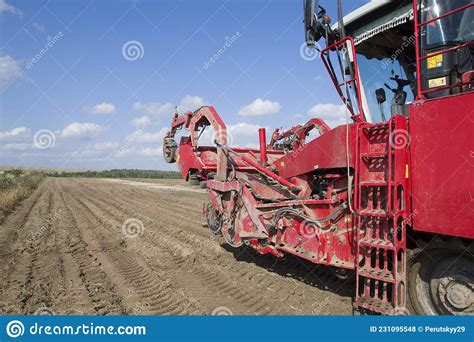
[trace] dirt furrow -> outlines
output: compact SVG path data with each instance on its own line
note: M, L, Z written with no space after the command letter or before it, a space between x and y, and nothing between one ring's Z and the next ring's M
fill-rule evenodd
M0 254L5 261L0 281L0 313L9 314L17 313L52 312L60 314L148 314L171 315L210 314L219 306L236 314L350 314L353 280L339 281L329 269L292 257L279 259L266 255L262 256L247 248L234 249L226 245L221 237L216 237L206 227L200 210L207 199L206 193L183 191L183 182L167 180L152 182L165 185L149 189L143 184L124 183L95 179L47 178L27 201L0 226ZM180 184L174 192L173 184Z
M110 199L102 191L98 191L93 201L111 216L125 218L132 216L140 218L146 227L144 235L145 238L140 240L140 246L147 244L146 240L151 236L153 240L149 247L157 245L160 240L166 239L165 249L176 245L174 252L185 245L185 252L177 253L190 259L187 254L193 254L193 262L186 263L191 267L192 278L189 280L185 272L176 272L175 277L178 283L182 284L192 292L200 289L204 286L212 290L212 300L220 298L214 294L222 292L220 281L229 277L231 278L223 284L228 284L228 290L222 294L227 298L222 302L229 302L229 298L236 297L236 303L242 303L242 294L234 290L233 283L240 283L238 287L252 294L257 293L255 304L246 309L244 305L237 305L238 310L242 313L279 313L283 314L299 312L309 314L313 309L313 301L300 301L307 296L307 286L299 286L290 280L280 281L276 277L266 276L259 270L249 264L245 264L235 267L235 257L229 253L222 255L223 249L219 248L219 254L210 254L209 243L212 242L214 249L218 246L211 233L207 230L207 238L196 242L192 239L193 235L184 230L183 225L177 226L169 223L155 210L149 210L146 206L154 201L143 196L139 202L124 191ZM340 281L335 281L335 277L328 272L324 272L317 277L316 272L309 277L315 283L319 276L323 278L319 283L332 283L333 287L341 287ZM205 265L215 258L215 261L212 265L213 281L201 281L202 266L196 269L196 265ZM87 186L81 186L81 191L92 192ZM279 262L272 258L273 263L278 263L284 267L285 262ZM205 298L204 303L210 308L209 299ZM307 276L312 271L304 268L304 272ZM143 211L157 218L152 218L142 213ZM280 293L279 297L274 297L274 292ZM203 298L203 294L196 294L197 297ZM154 222L160 222L164 223L157 226ZM265 299L267 304L259 305ZM257 259L263 256L252 255ZM314 264L309 265L316 271ZM295 265L302 269L302 265ZM170 242L169 237L175 241ZM295 294L296 300L292 300ZM264 307L264 311L258 312ZM250 254L239 251L243 254ZM300 307L304 303L304 308Z

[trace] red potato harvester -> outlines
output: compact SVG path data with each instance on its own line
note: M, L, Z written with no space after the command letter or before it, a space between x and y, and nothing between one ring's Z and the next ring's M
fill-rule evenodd
M205 181L210 199L205 209L208 226L215 234L222 234L228 244L237 248L246 244L262 254L270 253L277 257L289 253L318 264L330 266L341 279L354 274L355 288L355 308L359 311L383 314L409 313L426 315L439 314L474 315L474 246L474 127L473 123L474 107L474 4L469 0L372 1L343 18L340 0L338 24L330 26L331 19L316 1L306 0L304 19L307 47L317 49L334 85L346 108L347 124L330 129L321 119L316 118L285 131L275 130L267 145L264 128L259 130L260 149L230 147L227 143L227 128L213 107L203 107L180 116L175 112L171 128L164 140L164 157L167 162L176 162L183 177L195 183ZM215 146L198 146L199 137L207 125L213 128ZM182 137L179 146L174 139L176 132L184 126L191 134ZM390 104L386 103L386 93L381 84L394 93ZM313 129L320 134L311 141L307 137ZM319 48L320 39L326 40L326 48ZM395 88L386 83L389 79L396 83Z

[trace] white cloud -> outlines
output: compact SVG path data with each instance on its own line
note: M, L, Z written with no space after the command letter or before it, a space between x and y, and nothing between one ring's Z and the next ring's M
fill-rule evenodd
M160 146L156 148L145 147L147 148L137 149L137 154L146 157L158 157L163 155L162 152L162 147Z
M205 105L205 102L203 98L196 96L194 96L186 95L181 101L178 107L179 112L182 114L189 111L194 111L201 107Z
M346 123L346 105L338 105L329 103L327 104L318 104L314 106L309 110L307 114L312 117L316 117L322 119L332 128ZM350 113L348 113L349 117L350 119Z
M7 3L6 0L0 0L0 13L5 13L3 12L9 13L20 16L22 16L22 12L17 8Z
M148 157L161 157L162 155L162 146L156 147L158 148L144 147L140 148L134 147L121 150L114 156L119 157L131 157L135 156Z
M13 142L26 141L26 139L30 139L31 137L31 132L29 128L23 127L18 127L8 131L0 132L0 140L3 142Z
M89 146L90 149L98 151L109 150L113 149L119 146L120 145L116 142L104 142L100 143L97 143Z
M12 57L8 56L2 56L0 59L0 90L6 90L10 84L16 79L22 75L22 72L18 61L15 61Z
M175 106L170 102L165 103L155 102L146 103L140 102L135 102L133 105L133 111L142 113L146 115L151 115L159 117L163 116L170 117L174 114L175 110ZM187 95L182 98L180 102L177 106L179 113L182 114L188 111L194 111L199 108L205 105L205 101L202 97Z
M174 112L174 108L172 104L170 103L164 103L164 104L157 102L145 103L139 102L135 102L133 105L133 110L147 115L151 115L159 117L162 116L171 116Z
M67 126L61 131L59 132L59 136L66 139L72 138L79 139L88 139L96 136L103 131L103 127L95 124L89 123L79 123L75 122Z
M85 111L90 114L99 114L97 115L106 114L110 114L114 112L115 112L116 108L114 104L106 102L101 103L97 104L91 108L85 107L84 110Z
M258 129L262 126L241 122L236 124L227 126L228 139L228 143L230 146L249 147L258 147ZM212 128L208 127L199 140L199 144L202 146L214 146L213 138L215 140L215 134Z
M281 107L280 103L276 101L265 100L258 98L251 103L241 108L237 115L242 116L258 116L271 115L276 113L280 111Z
M145 115L146 116L139 117L132 120L131 123L133 126L138 127L148 126L149 125L151 121L149 116Z
M7 152L18 151L22 151L27 150L32 148L32 144L30 143L7 143L9 144L2 145L0 146L0 150Z
M164 137L168 129L163 127L160 131L156 132L146 132L143 130L137 130L128 135L125 139L127 142L140 143L162 143Z

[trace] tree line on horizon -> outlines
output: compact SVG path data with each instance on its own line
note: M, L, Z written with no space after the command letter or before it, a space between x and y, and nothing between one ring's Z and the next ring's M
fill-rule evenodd
M182 175L178 172L174 171L148 170L130 169L111 169L113 170L93 171L88 171L60 172L56 171L52 172L48 172L47 175L51 177L76 177L99 178L143 178L166 179L180 179Z

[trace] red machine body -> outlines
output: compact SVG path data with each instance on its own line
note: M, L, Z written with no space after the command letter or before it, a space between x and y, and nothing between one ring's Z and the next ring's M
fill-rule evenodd
M181 116L175 114L171 129L164 142L164 157L176 162L184 178L195 177L206 181L210 199L205 209L208 225L214 233L221 233L231 246L239 247L245 244L263 254L270 253L278 257L290 253L315 263L332 266L337 275L345 277L349 269L355 272L356 306L376 313L391 314L410 312L421 314L474 314L472 241L474 234L473 120L474 94L472 87L472 68L463 73L460 81L427 89L423 85L429 75L421 70L424 60L465 48L465 43L424 55L420 46L420 39L415 39L414 48L417 79L415 87L416 97L403 114L403 106L388 119L378 123L368 122L363 103L356 45L352 36L328 43L321 55L338 93L347 107L347 124L331 129L320 119L316 118L283 132L276 129L267 145L264 128L259 130L260 149L235 148L227 145L227 133L225 125L213 107L204 107ZM473 9L473 3L419 24L418 19L418 3L413 2L414 18L414 32L417 38L422 27L457 13ZM214 130L216 147L198 147L199 128L210 125ZM180 127L189 128L190 135L182 138L179 146L172 140ZM342 75L337 76L331 60L334 53L343 62ZM312 129L319 130L319 136L311 141L305 140ZM327 20L322 9L313 19L320 18L323 26ZM454 91L454 94L433 96L444 90ZM313 34L315 23L306 27ZM309 4L306 12L315 10ZM432 289L425 293L422 288Z

